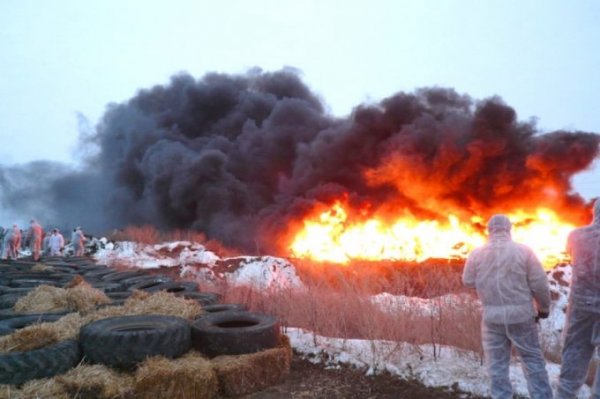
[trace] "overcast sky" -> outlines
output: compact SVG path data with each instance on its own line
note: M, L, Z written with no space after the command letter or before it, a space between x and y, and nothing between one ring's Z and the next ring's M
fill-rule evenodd
M241 73L254 66L269 71L291 66L301 71L302 79L316 92L334 115L347 115L360 102L380 100L398 91L408 91L425 86L448 86L479 99L498 95L515 108L521 121L536 118L542 131L562 129L600 132L599 94L600 90L600 1L457 1L351 1L281 1L215 1L1 0L0 11L0 164L12 164L44 159L72 162L78 134L77 112L83 114L95 125L108 103L128 100L140 89L168 82L169 76L184 70L199 78L207 72ZM600 166L596 170L576 176L576 187L585 197L600 196Z

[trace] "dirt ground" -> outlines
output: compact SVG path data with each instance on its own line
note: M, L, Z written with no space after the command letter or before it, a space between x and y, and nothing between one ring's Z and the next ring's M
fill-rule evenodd
M326 369L322 366L313 364L294 355L291 366L291 373L284 383L250 395L247 395L240 399L369 399L455 399L462 398L477 399L481 397L451 389L429 388L418 382L402 380L390 375L366 376L364 372L350 368L332 369Z

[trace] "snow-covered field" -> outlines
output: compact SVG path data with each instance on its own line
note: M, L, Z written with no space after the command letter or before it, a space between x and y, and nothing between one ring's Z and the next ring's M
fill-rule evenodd
M328 367L337 367L341 364L351 365L363 370L368 374L387 372L403 378L414 378L429 386L456 387L464 391L480 395L489 395L489 381L479 354L454 348L428 345L417 345L398 342L332 338L319 336L302 329L288 328L287 332L296 351L316 363L321 363ZM225 281L231 285L250 285L262 289L304 289L303 285L293 264L284 259L267 256L253 257L220 258L199 244L182 241L153 245L147 245L130 242L106 243L94 256L98 263L143 268L176 267L182 277L204 281ZM540 322L540 334L544 346L558 353L565 321L565 315L571 272L570 266L558 266L548 274L553 300L550 317ZM441 303L459 306L466 298L453 294L431 299L400 296L383 293L370 298L372 302L391 312L405 308L422 315L434 315ZM523 372L516 358L511 366L511 378L515 393L527 396L527 387ZM560 369L560 364L548 362L547 367L551 382L555 387ZM589 397L590 389L586 385L580 390L579 398Z

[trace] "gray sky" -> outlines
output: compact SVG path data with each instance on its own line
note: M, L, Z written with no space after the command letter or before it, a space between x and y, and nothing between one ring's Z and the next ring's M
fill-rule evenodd
M600 58L600 2L594 0L569 2L556 0L536 1L449 1L371 1L281 1L223 1L1 0L0 9L0 163L10 164L42 159L72 162L78 134L76 113L81 112L95 125L108 103L128 100L138 89L166 83L172 74L185 70L199 78L207 72L241 73L254 66L273 71L289 66L299 69L305 82L320 95L333 114L346 116L358 103L379 100L398 91L409 91L422 86L446 86L480 99L497 94L516 110L521 120L536 118L542 131L561 129L600 132L600 113L598 109ZM575 178L576 187L585 197L600 196L600 166Z

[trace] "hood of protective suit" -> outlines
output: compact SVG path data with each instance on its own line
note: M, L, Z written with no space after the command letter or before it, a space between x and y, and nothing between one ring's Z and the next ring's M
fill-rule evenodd
M502 214L499 214L492 216L488 222L489 240L510 240L511 236L510 232L512 227L512 224L508 218L508 217Z
M599 225L600 225L600 199L597 199L595 202L593 209L593 220L592 224Z

